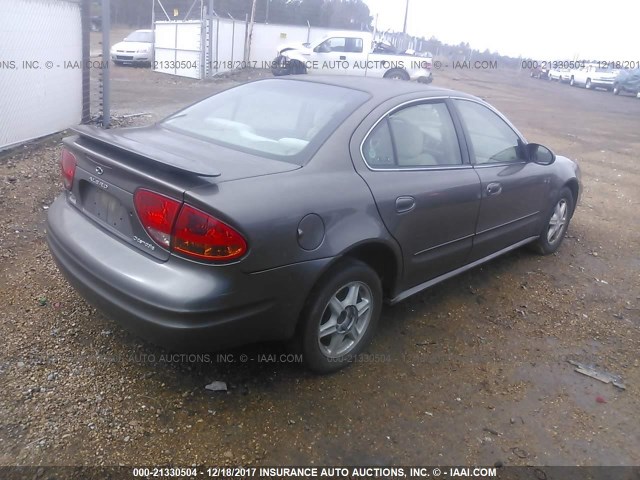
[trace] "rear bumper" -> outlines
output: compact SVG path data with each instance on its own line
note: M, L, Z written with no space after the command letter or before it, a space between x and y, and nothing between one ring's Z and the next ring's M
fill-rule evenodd
M124 327L147 340L176 351L210 351L264 340L283 340L293 336L297 319L310 289L330 259L323 259L286 266L259 273L245 273L236 265L216 266L199 264L171 256L167 262L159 261L111 236L69 204L64 193L49 208L47 238L50 250L60 270L81 295L109 317L121 323Z
M415 81L422 83L430 83L432 80L432 71L425 69L418 69L410 73L410 80Z

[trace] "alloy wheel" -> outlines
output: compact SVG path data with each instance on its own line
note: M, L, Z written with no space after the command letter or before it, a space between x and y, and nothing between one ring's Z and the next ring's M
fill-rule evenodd
M328 358L339 358L351 352L363 337L370 323L372 312L372 303L373 295L369 286L362 282L355 281L343 286L331 297L324 310L318 329L318 343L322 354Z
M566 199L561 198L556 205L553 213L550 219L547 232L547 241L551 244L555 243L561 237L568 219L568 207Z

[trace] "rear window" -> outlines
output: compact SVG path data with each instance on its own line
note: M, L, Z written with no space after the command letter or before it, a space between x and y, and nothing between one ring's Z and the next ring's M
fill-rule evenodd
M208 98L166 119L161 123L165 127L221 145L267 157L303 165L327 138L355 109L369 98L368 94L359 90L302 81L273 79L255 82L230 89Z

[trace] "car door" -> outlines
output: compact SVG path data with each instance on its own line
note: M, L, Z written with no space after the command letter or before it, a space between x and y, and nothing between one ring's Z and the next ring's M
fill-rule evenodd
M317 63L318 67L314 72L329 75L365 75L366 69L360 65L366 58L364 51L364 43L362 38L356 37L330 37L314 48L312 56L312 61Z
M402 289L408 289L462 266L470 253L479 207L480 183L477 175L469 163L466 148L458 139L459 129L454 122L446 99L415 101L386 113L378 111L369 116L376 121L362 141L354 163L358 172L369 186L381 217L386 227L400 245L403 255L404 271Z
M527 161L525 150L526 143L519 133L499 114L484 104L470 99L456 99L452 101L463 126L471 160L481 182L481 199L478 219L470 261L475 261L539 234L545 202L549 192L551 176L548 167Z

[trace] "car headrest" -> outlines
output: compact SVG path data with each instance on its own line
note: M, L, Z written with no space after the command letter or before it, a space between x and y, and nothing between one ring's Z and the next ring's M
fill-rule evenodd
M396 144L397 153L399 158L412 158L422 154L424 138L420 129L416 126L403 119L397 118L390 118L391 127Z

